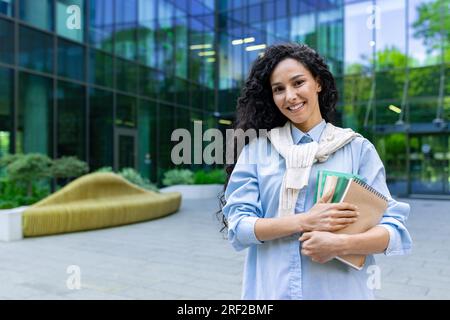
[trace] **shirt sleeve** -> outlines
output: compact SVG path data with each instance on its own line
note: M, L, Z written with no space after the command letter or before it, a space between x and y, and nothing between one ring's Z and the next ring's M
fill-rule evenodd
M412 246L412 239L406 227L406 222L408 218L410 210L409 204L403 202L397 201L392 198L386 183L385 168L374 146L365 138L362 147L358 174L366 178L368 184L388 198L388 207L381 220L378 226L386 228L389 233L389 243L384 255L401 255L410 253Z
M252 150L247 144L243 149L231 175L225 193L226 204L223 208L223 213L228 222L228 238L235 250L240 251L252 245L264 243L257 239L254 229L254 226L257 219L263 216L261 207L261 203L259 193L259 188L255 163L250 163L244 159L246 154Z

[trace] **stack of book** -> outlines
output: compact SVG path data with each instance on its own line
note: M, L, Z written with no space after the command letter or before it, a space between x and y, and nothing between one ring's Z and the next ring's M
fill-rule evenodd
M365 232L379 223L388 205L388 199L382 194L367 184L363 177L353 174L323 170L320 170L317 175L317 182L315 194L316 203L325 193L332 192L333 196L329 202L336 203L343 202L350 203L357 206L360 214L355 222L340 230L334 233L353 234ZM341 261L356 269L361 270L364 266L366 255L348 255L346 256L340 256L335 258Z

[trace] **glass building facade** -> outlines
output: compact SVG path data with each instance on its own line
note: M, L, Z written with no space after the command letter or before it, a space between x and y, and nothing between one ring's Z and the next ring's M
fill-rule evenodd
M171 134L175 128L185 128L193 132L194 124L201 121L204 130L208 128L226 129L233 118L237 98L252 62L270 44L289 41L307 43L325 57L337 81L340 94L337 124L358 130L374 143L386 167L388 183L393 195L422 194L441 196L450 194L450 158L449 143L450 84L447 79L450 61L449 31L449 0L439 0L204 0L0 0L0 154L11 152L42 152L52 157L75 156L88 162L91 170L106 166L117 168L134 167L144 176L159 182L163 172L175 166L170 159L172 147Z

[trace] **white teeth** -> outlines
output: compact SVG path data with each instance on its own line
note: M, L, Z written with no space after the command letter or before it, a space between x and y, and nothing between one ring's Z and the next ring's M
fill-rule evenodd
M297 105L290 107L287 108L291 111L294 111L299 109L303 107L304 106L304 102L302 103L301 103Z

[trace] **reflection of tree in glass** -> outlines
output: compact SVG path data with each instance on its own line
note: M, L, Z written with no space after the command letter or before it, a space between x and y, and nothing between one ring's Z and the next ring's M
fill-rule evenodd
M447 43L445 55L448 57L450 47L447 45L450 41L450 33L447 31L450 30L450 20L449 16L450 6L450 0L438 0L428 3L423 3L417 6L418 18L413 24L415 30L414 37L423 39L424 43L430 53L432 50L439 50L443 44Z

